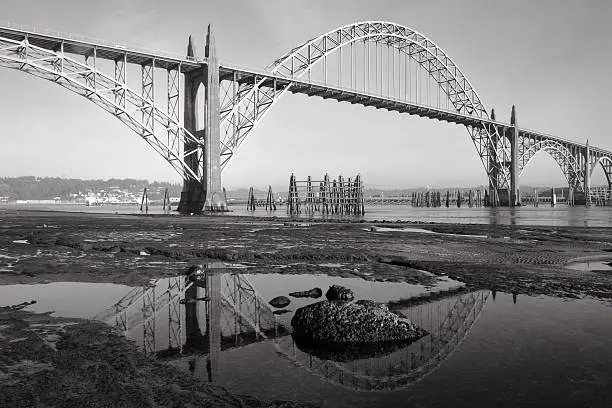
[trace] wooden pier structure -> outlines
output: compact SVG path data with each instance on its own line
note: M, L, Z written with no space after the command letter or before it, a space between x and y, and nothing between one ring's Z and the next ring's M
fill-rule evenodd
M291 174L290 179L287 203L287 214L292 215L321 213L322 214L351 215L362 216L365 212L365 203L363 193L363 182L359 174L352 180L339 175L338 179L330 180L329 175L326 173L322 181L313 181L309 175L306 180L300 181L297 180L294 174Z

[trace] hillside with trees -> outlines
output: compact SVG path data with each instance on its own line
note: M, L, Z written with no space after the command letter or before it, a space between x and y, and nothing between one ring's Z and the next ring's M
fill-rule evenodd
M26 177L4 178L0 178L0 197L8 197L9 201L18 200L40 200L51 199L58 197L63 200L67 200L76 195L117 189L134 193L134 194L141 193L146 186L153 194L158 191L168 188L170 195L174 197L179 196L183 185L178 183L154 182L150 182L146 180L126 179L91 180L71 179L52 177L44 177L24 176Z

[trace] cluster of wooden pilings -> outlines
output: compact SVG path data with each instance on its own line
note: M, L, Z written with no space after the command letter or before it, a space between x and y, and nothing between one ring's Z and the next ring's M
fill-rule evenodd
M144 188L141 200L140 211L148 215L150 203L148 192L148 188ZM171 213L171 201L169 192L167 187L165 188L162 202L163 212L167 215Z
M254 188L250 187L249 193L247 201L247 210L251 211L255 211L256 207L260 207L264 206L264 202L255 198L254 193ZM265 203L265 211L276 211L277 207L276 200L275 202L273 191L271 186L269 186L267 197Z
M298 181L293 173L290 177L289 190L287 202L287 212L289 215L310 214L318 213L325 214L348 215L363 215L365 211L362 180L359 174L352 180L340 176L336 179L330 181L329 175L326 173L322 181L313 181L309 175L306 181Z
M612 206L612 190L604 187L591 187L590 192L591 203L596 206Z
M463 192L459 190L451 192L449 189L443 197L440 191L412 192L411 205L414 207L449 207L453 204L460 208L464 204L471 208L474 207L481 207L488 204L488 196L485 189L484 195L481 190Z

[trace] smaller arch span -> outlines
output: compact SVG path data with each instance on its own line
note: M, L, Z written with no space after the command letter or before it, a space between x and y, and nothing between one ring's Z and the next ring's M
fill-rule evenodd
M612 185L612 156L606 156L604 155L597 159L597 160L594 164L591 170L591 176L598 164L601 165L602 168L607 179L609 185Z
M546 139L538 142L530 146L519 158L520 176L531 161L538 152L543 151L547 153L556 161L564 175L569 185L577 189L582 192L584 188L581 182L583 179L583 172L578 163L575 157L573 157L567 148L562 144L557 141Z

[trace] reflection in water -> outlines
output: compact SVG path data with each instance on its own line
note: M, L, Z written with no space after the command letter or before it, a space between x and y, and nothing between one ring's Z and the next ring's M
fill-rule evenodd
M107 321L126 322L118 325L131 338L138 339L141 335L145 352L153 353L189 370L194 376L211 381L218 381L220 360L226 352L260 343L271 346L278 357L329 382L356 389L369 390L393 389L403 387L421 379L448 357L465 336L478 317L490 293L483 291L457 294L429 303L421 303L411 306L395 306L393 311L412 320L431 334L409 344L378 344L368 348L313 349L296 344L290 333L288 322L292 316L276 315L247 277L221 263L204 266L189 276L181 276L159 281L154 286L143 288L140 295L135 297ZM184 314L180 313L184 304Z
M420 380L440 365L452 352L467 334L479 316L488 298L488 292L480 291L451 296L435 302L422 304L393 311L409 318L419 326L427 330L430 334L395 351L387 350L383 353L342 362L332 360L331 356L325 356L325 352L319 349L316 353L300 350L291 337L276 339L275 344L278 354L300 367L318 375L329 382L355 389L375 391L401 388Z

